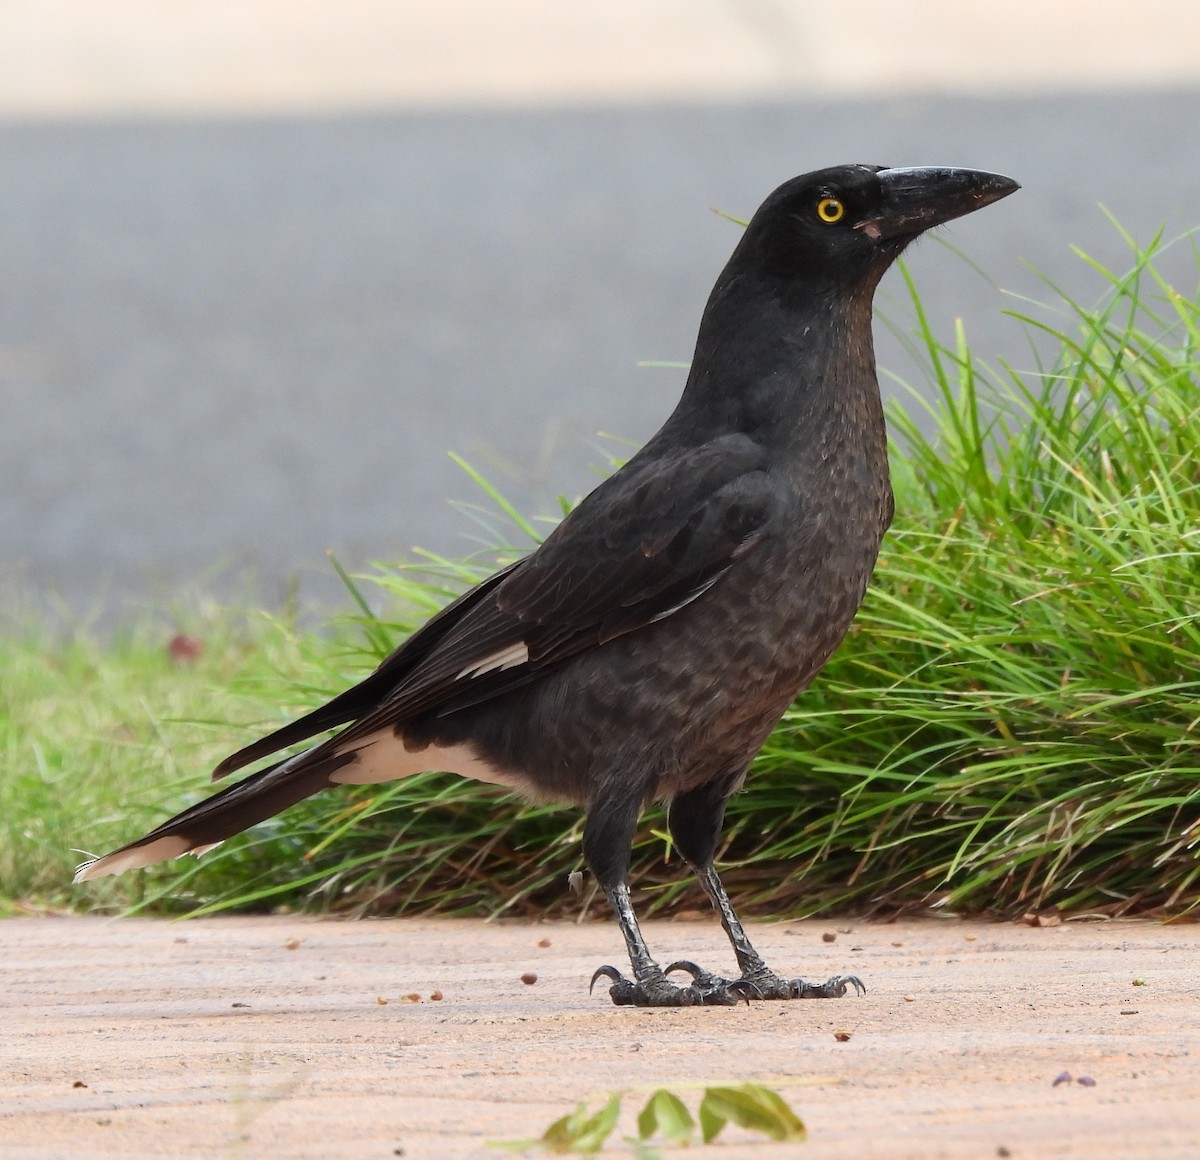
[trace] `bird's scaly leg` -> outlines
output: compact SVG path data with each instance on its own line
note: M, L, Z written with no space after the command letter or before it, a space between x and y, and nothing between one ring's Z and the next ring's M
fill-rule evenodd
M738 982L733 984L714 978L709 982L699 980L688 986L679 986L669 980L663 970L650 954L641 931L631 902L628 881L629 852L640 800L639 795L626 791L599 802L590 809L584 827L583 848L585 859L606 894L624 938L634 978L628 979L616 967L605 965L596 970L591 981L591 988L602 977L610 979L609 993L615 1005L655 1006L731 1005L757 994L752 984Z
M822 983L811 983L799 978L785 979L771 971L751 944L713 865L713 861L729 793L740 781L741 767L735 766L728 778L711 780L675 797L671 804L669 826L677 848L689 864L718 914L734 951L741 974L741 981L752 985L763 999L819 998L840 997L851 987L862 994L866 988L855 975L837 975ZM730 982L688 961L678 961L667 967L667 972L687 971L699 988L729 986Z
M757 996L757 989L741 980L732 983L712 976L697 979L691 985L679 986L667 979L663 970L649 954L631 903L628 884L620 883L606 892L624 936L629 954L634 979L627 979L616 967L605 965L597 969L590 983L593 988L598 979L605 977L611 980L610 995L615 1005L656 1006L728 1005Z
M714 867L710 864L694 867L696 875L718 914L732 946L742 975L740 980L752 983L763 999L827 998L844 996L849 987L860 993L865 993L866 987L856 975L835 975L823 983L812 983L800 978L784 979L769 968L751 944ZM680 961L670 965L666 971L684 970L692 975L696 985L703 986L710 982L723 982L690 962Z

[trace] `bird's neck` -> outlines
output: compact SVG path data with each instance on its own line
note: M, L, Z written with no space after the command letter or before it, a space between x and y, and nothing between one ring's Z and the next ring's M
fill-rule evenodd
M763 444L789 453L808 449L817 454L850 444L885 446L886 432L876 373L871 324L871 288L856 294L793 295L765 292L755 296L721 292L730 288L719 283L704 313L691 373L678 407L664 430L678 428L673 434L703 440L732 430L747 433Z

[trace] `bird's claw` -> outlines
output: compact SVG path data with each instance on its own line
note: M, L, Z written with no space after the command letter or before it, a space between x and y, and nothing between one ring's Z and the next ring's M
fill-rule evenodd
M593 975L589 992L599 978L603 977L613 980L608 992L614 1004L619 1006L670 1007L709 1005L735 1005L739 1000L759 997L756 987L747 980L727 981L702 970L694 964L687 963L681 966L693 974L694 982L687 986L679 986L669 981L661 971L640 980L630 980L615 968L607 965L597 969ZM674 969L682 964L673 964L668 970Z
M616 984L628 982L620 972L614 967L610 965L605 965L598 968L594 973L589 985L589 994L593 993L596 981L602 977L606 977L612 980Z
M757 985L764 999L793 999L840 998L851 988L858 994L865 994L867 989L861 979L853 975L835 975L823 983L812 983L800 978L784 979L768 971L753 974L753 980Z
M685 971L691 975L695 986L703 992L722 990L746 1000L830 998L841 998L851 988L858 994L865 994L866 988L861 979L853 975L835 975L823 983L810 983L801 978L783 979L767 969L732 980L724 979L687 960L679 960L666 967L664 972Z
M706 970L690 960L677 960L659 972L638 980L630 980L612 965L601 966L594 972L589 987L591 994L598 979L606 978L613 982L608 991L614 1004L624 1006L671 1007L701 1005L735 1006L739 1001L832 998L841 998L852 988L856 994L865 994L867 988L856 975L835 975L823 983L810 983L800 978L784 979L768 969L730 980ZM690 985L678 986L665 977L671 972L685 972L693 978Z
M858 995L865 994L867 989L864 983L856 975L835 975L823 983L809 983L799 978L786 980L792 991L792 998L839 998L844 996L850 987Z
M692 975L694 986L705 994L714 994L724 992L734 997L734 1001L740 998L749 1003L750 999L762 999L763 995L757 985L746 977L730 980L715 974L688 960L677 960L664 969L664 975L680 970Z
M719 981L719 977L706 970L690 960L678 960L668 965L664 970L664 974L669 974L678 971L683 971L691 975L695 983L702 985Z

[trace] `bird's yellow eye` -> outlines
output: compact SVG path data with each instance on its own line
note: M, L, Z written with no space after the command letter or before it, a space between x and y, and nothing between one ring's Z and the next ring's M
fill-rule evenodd
M839 199L827 196L819 201L816 208L817 217L825 224L834 224L840 221L845 213L845 206Z

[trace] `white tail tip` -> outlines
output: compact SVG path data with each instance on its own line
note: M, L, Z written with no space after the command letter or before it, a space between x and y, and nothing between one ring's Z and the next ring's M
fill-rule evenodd
M74 884L120 873L178 857L190 851L198 856L213 847L216 843L190 850L188 840L180 836L166 836L142 845L135 845L83 863L77 869L72 880Z

